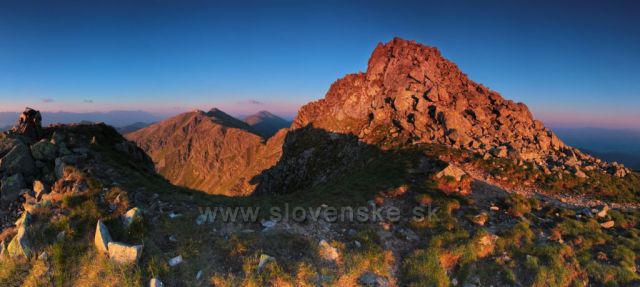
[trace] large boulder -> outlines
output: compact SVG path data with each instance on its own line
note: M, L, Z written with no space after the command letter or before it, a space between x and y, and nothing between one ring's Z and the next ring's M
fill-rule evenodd
M63 160L62 158L56 158L55 161L55 165L54 172L57 179L62 179L64 176L64 170L65 170L67 165Z
M59 157L55 159L55 166L54 170L56 178L61 179L65 177L65 169L69 166L76 166L85 158L84 156L74 155L69 155L65 156Z
M31 146L31 151L32 155L36 160L45 161L52 161L56 159L57 149L55 145L44 139L36 143Z
M101 220L98 220L96 227L96 230L94 238L94 242L98 251L102 252L103 253L109 253L108 246L109 248L109 244L112 240L112 239L109 232L107 228Z
M38 140L43 136L43 132L41 123L42 119L40 112L36 110L30 108L26 108L24 112L22 113L16 126L12 129L12 133L21 135L31 140L32 142Z
M33 159L31 155L30 150L25 144L19 143L14 146L9 152L0 159L0 171L5 171L11 174L19 173L28 174L34 174L36 171L35 161Z
M448 166L437 174L436 175L437 178L445 177L449 177L453 178L457 181L461 180L463 176L467 174L465 171L458 167L452 164L449 164Z
M113 260L119 263L123 264L134 263L138 261L141 256L143 245L128 245L123 243L115 242L109 242L108 245L109 257Z
M7 153L13 149L16 145L21 144L18 140L5 135L4 133L0 133L0 158L4 157Z
M20 192L25 186L23 175L19 173L12 176L0 180L0 201L3 203L7 203L15 201L18 199Z
M31 256L32 252L31 248L26 232L26 225L19 225L18 232L11 241L7 247L7 251L10 257L15 258L21 258L19 257L28 258Z

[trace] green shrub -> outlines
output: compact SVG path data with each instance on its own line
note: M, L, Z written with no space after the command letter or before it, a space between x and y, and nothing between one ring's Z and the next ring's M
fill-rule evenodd
M439 260L439 252L434 247L426 250L414 250L403 262L402 268L407 287L408 286L414 287L423 286L429 286L446 287L450 286L450 282L445 269L444 269Z

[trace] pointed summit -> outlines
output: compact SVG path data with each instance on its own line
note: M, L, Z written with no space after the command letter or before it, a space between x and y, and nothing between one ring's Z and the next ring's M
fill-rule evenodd
M251 126L254 131L266 138L268 138L275 134L278 130L289 127L292 123L275 115L270 112L264 110L252 115L248 116L244 118L244 122Z
M566 145L539 121L534 119L526 104L506 100L499 94L471 80L453 63L443 57L437 49L410 41L396 38L385 44L379 44L371 55L366 73L351 74L335 82L329 90L324 99L302 106L291 128L301 128L309 125L332 132L354 134L365 142L385 148L424 143L439 144L470 150L480 154L533 162L546 169L567 170L578 173L580 169L616 170L616 168Z
M246 123L226 113L219 109L214 107L205 114L212 119L215 123L229 127L237 128L246 130L251 132L251 127Z
M278 143L274 143L273 147L260 136L247 124L214 107L208 113L198 110L181 114L126 135L128 139L134 141L151 156L155 163L157 171L174 184L204 191L211 194L238 195L247 195L252 192L255 184L248 181L259 171L262 165L270 166L276 161L278 157L269 157L273 150L277 150Z

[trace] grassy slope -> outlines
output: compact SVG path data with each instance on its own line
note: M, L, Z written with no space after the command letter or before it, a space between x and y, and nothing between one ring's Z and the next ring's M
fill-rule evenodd
M636 254L640 253L640 214L612 211L606 219L577 218L574 211L518 198L495 199L502 210L490 213L491 230L499 236L489 255L478 243L489 230L472 223L474 217L482 212L488 212L467 198L446 194L436 189L428 174L414 174L410 171L416 168L418 155L424 152L433 156L445 152L437 147L388 153L374 157L366 167L348 172L327 184L316 186L304 193L246 198L211 196L170 185L163 178L138 172L136 165L125 156L106 146L98 146L104 157L122 176L118 181L121 188L111 188L105 197L113 199L119 193L131 198L131 192L144 188L143 195L149 197L156 192L159 200L170 205L163 214L150 213L129 232L119 229L117 212L113 213L99 203L98 197L104 187L96 181L88 194L64 200L60 206L67 214L56 221L49 219L47 207L35 213L31 243L38 252L45 250L50 254L50 273L44 272L44 263L33 258L26 261L7 261L0 263L0 286L37 286L44 281L66 286L101 286L108 283L114 286L137 286L145 284L151 277L158 276L169 286L195 286L206 282L221 286L314 286L320 280L329 286L352 286L363 271L372 271L404 286L449 286L453 280L486 284L510 285L515 282L527 286L570 286L587 281L597 285L623 285L639 282L638 273L633 269L639 264ZM325 262L318 256L317 239L294 232L241 232L248 228L259 230L259 224L248 224L226 234L220 231L228 226L220 224L196 225L197 207L230 206L260 206L263 210L286 203L293 205L314 206L325 204L332 206L359 206L380 196L386 201L399 201L402 208L411 208L419 204L414 200L428 198L439 210L435 219L424 222L416 222L406 218L395 224L389 233L376 224L356 224L334 227L332 244L340 250L343 258L336 264ZM96 253L92 243L95 221L100 218L106 220L116 240L145 244L142 261L136 266L118 266ZM389 248L386 237L402 238L398 231L408 228L418 235L418 240L402 244L400 249ZM256 269L260 254L269 254L277 259L260 273ZM167 260L181 254L186 262L176 267L168 267ZM610 218L616 221L616 228L603 230L597 224ZM407 184L409 192L402 194L392 194L395 189ZM66 231L66 240L55 242L55 235L61 231ZM167 218L168 211L184 214L176 219ZM195 276L200 269L204 272L204 281L196 281ZM342 228L352 228L356 232L346 235ZM171 234L177 238L176 244L167 239ZM357 240L361 247L353 245Z

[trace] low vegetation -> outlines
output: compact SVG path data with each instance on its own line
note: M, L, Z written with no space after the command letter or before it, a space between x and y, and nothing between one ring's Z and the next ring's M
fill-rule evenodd
M466 283L478 286L628 286L640 283L638 270L640 243L640 212L611 209L602 218L583 208L563 208L547 200L514 194L481 199L444 189L433 173L445 167L444 160L478 162L463 151L451 151L440 146L427 146L369 154L366 165L351 169L326 183L311 186L308 190L287 194L241 198L212 196L173 186L160 177L141 172L132 159L105 144L91 147L103 155L108 166L116 166L119 176L106 183L99 176L71 168L66 172L74 177L85 179L89 187L87 192L66 196L59 201L33 209L29 239L35 254L29 259L8 259L0 262L0 286L139 286L148 284L149 278L159 278L168 286L358 286L366 276L394 286L461 286ZM266 210L285 204L304 207L335 206L361 206L398 207L405 215L397 222L372 222L354 223L280 222L272 229L265 228L259 221L269 219ZM115 241L144 244L143 255L137 264L122 265L115 263L95 250L93 239L97 219L103 220ZM197 224L198 207L261 207L257 222ZM548 177L530 167L513 165L510 161L497 160L489 166L483 165L490 173L514 182L549 183ZM145 209L144 217L133 222L129 228L122 228L120 216L135 205ZM334 260L328 260L321 255L320 240L326 240L339 256ZM433 208L433 217L418 219L410 215L415 208ZM611 186L623 189L626 184L634 185L638 175L623 179L611 179ZM633 200L636 190L630 190L614 196ZM171 267L169 260L179 255L184 259L182 263ZM601 224L609 221L615 221L613 228L604 228ZM450 185L455 184L455 179L444 178ZM48 254L46 259L39 258L44 251Z

